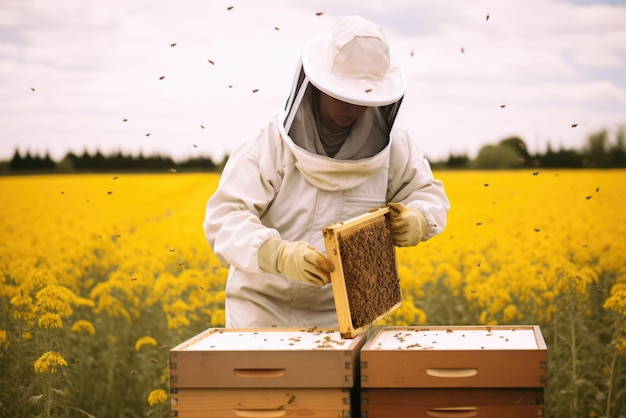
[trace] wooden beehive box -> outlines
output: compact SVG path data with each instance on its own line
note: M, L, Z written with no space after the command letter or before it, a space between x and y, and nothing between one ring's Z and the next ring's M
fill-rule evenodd
M361 401L362 405L361 418L370 418L407 417L418 418L447 417L516 418L535 418L543 416L543 388L504 388L500 389L484 388L463 388L423 389L401 388L399 389L363 389L361 393Z
M336 269L331 273L331 279L340 332L343 338L352 338L365 330L369 326L386 316L401 305L402 299L396 259L395 249L388 226L389 218L389 207L382 207L351 219L347 221L331 225L323 230L327 256Z
M546 381L547 349L542 335L538 326L453 326L449 327L384 327L373 331L361 351L361 418L383 418L391 416L438 417L534 418L543 415L543 392Z
M267 417L295 415L305 415L315 417L340 417L350 416L354 396L358 396L357 388L360 381L359 354L366 337L343 339L338 330L278 328L258 329L211 328L170 350L170 376L172 415L185 418L250 416Z
M383 327L373 332L361 351L361 386L369 388L537 388L545 386L547 375L547 348L539 327L530 325L526 326L462 326L440 327Z

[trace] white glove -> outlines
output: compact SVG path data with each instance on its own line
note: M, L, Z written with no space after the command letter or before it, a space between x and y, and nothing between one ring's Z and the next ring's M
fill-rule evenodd
M387 203L390 209L390 229L394 243L397 247L404 247L417 245L421 240L427 229L427 223L425 218L420 211L411 207L408 207L401 203Z
M330 273L334 268L331 262L311 245L303 241L291 242L275 238L271 238L260 246L258 255L259 267L264 271L271 273L280 273L288 277L298 281L305 282L321 286L330 282Z

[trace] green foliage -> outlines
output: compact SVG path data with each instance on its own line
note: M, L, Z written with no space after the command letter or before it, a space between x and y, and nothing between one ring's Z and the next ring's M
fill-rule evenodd
M478 169L510 169L522 167L523 160L515 149L508 145L487 145L482 147L473 163L472 167Z

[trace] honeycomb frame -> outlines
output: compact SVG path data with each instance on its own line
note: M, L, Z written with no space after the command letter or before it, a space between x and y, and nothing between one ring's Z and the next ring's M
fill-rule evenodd
M395 249L388 225L390 217L389 208L384 206L343 222L333 224L323 229L327 257L335 267L331 275L331 280L336 308L340 333L343 338L353 338L371 325L387 316L401 305L402 300Z

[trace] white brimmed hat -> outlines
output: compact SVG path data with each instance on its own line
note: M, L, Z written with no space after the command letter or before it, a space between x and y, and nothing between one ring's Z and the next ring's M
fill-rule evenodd
M304 70L313 85L323 92L335 98L349 103L366 106L382 106L394 103L401 99L406 89L406 81L402 70L390 59L389 46L381 27L359 16L342 17L335 23L331 35L314 39L305 46L302 57Z

